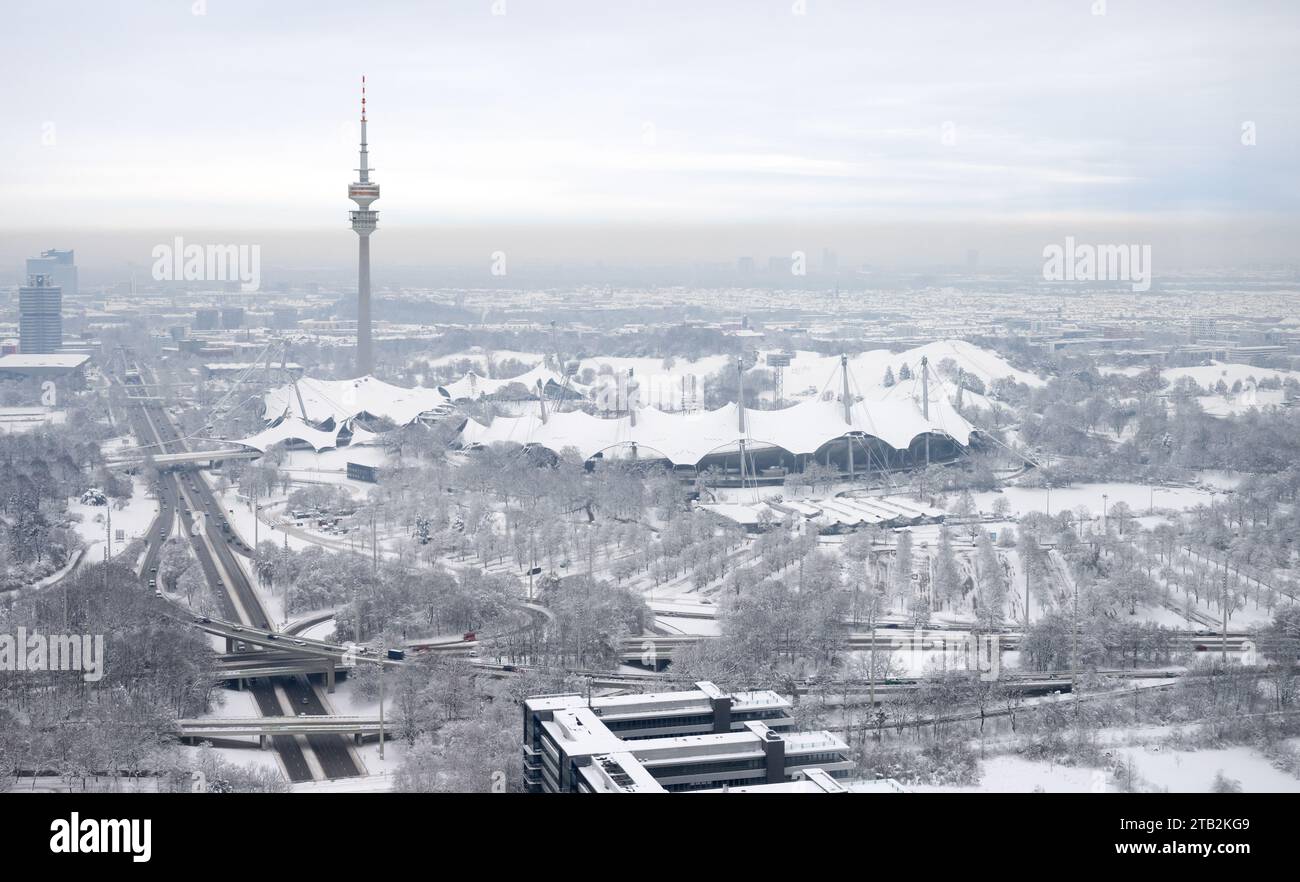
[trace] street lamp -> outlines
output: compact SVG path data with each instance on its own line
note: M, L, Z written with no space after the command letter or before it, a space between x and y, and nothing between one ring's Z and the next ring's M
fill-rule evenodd
M1107 517L1108 509L1107 507L1108 495L1104 493L1102 494L1103 504L1103 534L1108 536L1108 522Z

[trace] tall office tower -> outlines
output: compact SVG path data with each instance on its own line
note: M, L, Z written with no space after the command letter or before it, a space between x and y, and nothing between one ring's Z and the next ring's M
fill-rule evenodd
M356 371L358 376L369 375L373 368L371 329L371 303L369 236L377 227L377 212L370 209L370 205L381 196L379 185L370 181L368 161L365 80L363 75L362 82L360 164L358 181L349 185L349 196L357 205L359 209L350 212L351 225L359 237L357 337Z
M61 317L62 295L61 288L53 284L50 276L43 274L32 274L28 280L28 285L19 288L20 318L20 351L24 354L49 354L61 352L62 347L62 326Z
M78 277L74 259L74 250L63 251L51 249L41 252L40 257L26 259L26 276L44 275L50 277L50 284L60 288L64 296L74 298L78 295Z

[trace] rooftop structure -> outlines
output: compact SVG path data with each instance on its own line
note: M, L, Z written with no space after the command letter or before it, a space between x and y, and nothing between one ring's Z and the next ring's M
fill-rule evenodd
M49 354L32 354L23 353L0 356L0 374L35 377L63 375L80 370L89 360L89 356L84 354L61 353Z

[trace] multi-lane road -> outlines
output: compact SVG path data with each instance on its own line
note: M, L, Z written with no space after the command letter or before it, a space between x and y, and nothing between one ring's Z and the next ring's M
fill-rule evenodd
M179 514L181 531L187 536L225 619L270 634L271 621L236 554L251 556L253 550L238 536L203 475L199 471L163 472L160 490L160 512L157 526L150 534L142 578L152 578L164 543ZM289 779L294 782L363 775L364 768L348 739L332 734L285 735L275 735L271 742ZM254 679L249 690L261 714L267 717L331 715L316 687L304 676ZM188 448L158 400L131 394L129 375L126 380L128 400L136 406L130 410L138 439L160 453L183 452Z

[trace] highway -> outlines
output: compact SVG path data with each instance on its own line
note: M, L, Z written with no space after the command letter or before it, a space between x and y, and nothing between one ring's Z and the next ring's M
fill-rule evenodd
M214 592L224 617L242 628L258 628L264 639L245 642L275 644L263 636L271 632L269 619L235 554L235 550L249 556L253 551L234 532L204 477L196 471L179 474L164 470L160 495L160 522L169 527L152 533L146 558L144 579L149 577L173 518L165 513L179 511L181 525ZM309 735L276 735L271 739L287 776L293 782L362 775L365 771L347 740L335 735L313 734ZM272 679L253 680L250 691L262 715L269 717L303 714L326 716L330 715L315 687L303 676ZM171 448L181 452L187 448L158 401L139 401L133 413L138 438L163 454ZM133 399L128 385L128 399Z

